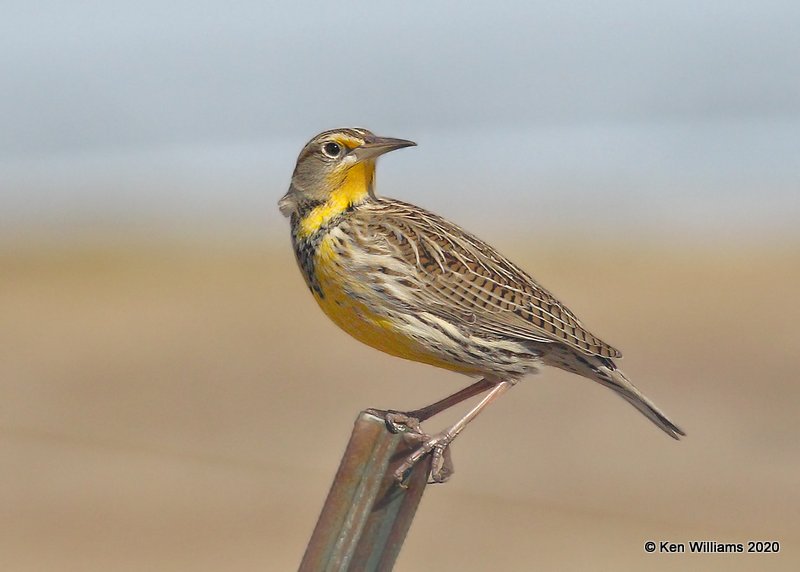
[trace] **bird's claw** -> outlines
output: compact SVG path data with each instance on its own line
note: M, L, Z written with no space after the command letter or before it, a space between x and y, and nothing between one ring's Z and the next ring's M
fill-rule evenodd
M393 433L410 433L418 435L424 435L420 425L420 421L408 413L392 410L367 409L367 411L372 414L384 419L387 429Z
M389 430L395 433L408 432L418 435L425 435L421 428L420 421L416 418L402 412L389 411L385 417L386 423Z
M432 451L432 458L430 475L430 479L429 483L444 483L451 477L454 472L454 468L450 451L449 443L442 445L435 445Z
M427 455L431 454L431 468L428 483L444 483L453 475L454 469L449 447L452 438L446 432L433 436L422 434L409 434L409 438L423 442L411 455L410 454L396 470L394 474L395 479L403 485L410 470Z
M393 433L402 433L408 441L421 443L403 462L394 472L394 477L403 487L412 468L427 455L431 454L431 466L428 483L445 483L454 472L449 446L453 438L445 432L432 436L423 432L419 419L413 416L413 412L409 413L392 410L368 409L367 412L380 418L384 419L387 429Z

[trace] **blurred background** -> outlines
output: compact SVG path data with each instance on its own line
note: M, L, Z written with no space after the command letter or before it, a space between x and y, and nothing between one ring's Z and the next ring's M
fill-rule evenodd
M787 1L513 2L491 7L454 2L357 3L189 2L8 2L3 3L0 39L0 565L3 570L292 570L298 565L358 410L368 407L415 408L453 392L470 380L380 354L348 338L324 318L305 288L289 247L288 226L277 210L302 144L324 129L353 124L420 144L380 160L377 191L435 210L493 243L567 303L593 331L625 352L624 369L689 435L673 443L610 391L555 370L528 379L472 425L452 448L457 472L449 484L428 489L396 570L590 570L797 570L800 563L800 388L794 362L800 354L800 230L800 4ZM649 555L642 548L646 540L781 541L778 555ZM434 432L456 414L429 423Z

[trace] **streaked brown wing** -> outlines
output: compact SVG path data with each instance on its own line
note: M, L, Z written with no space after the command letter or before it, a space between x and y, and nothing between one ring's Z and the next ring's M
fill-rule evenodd
M362 223L360 245L368 249L375 239L385 240L393 254L418 271L412 285L414 310L431 312L446 319L457 319L459 325L476 335L490 338L507 337L529 341L548 342L559 341L586 354L614 358L621 357L621 353L586 330L574 314L528 275L489 245L446 220L418 207L390 199L378 199L358 218ZM386 242L380 250L386 251Z

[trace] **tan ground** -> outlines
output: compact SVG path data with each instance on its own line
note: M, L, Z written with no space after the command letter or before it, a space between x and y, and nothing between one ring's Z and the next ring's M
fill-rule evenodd
M133 247L6 250L0 266L0 571L295 570L358 410L368 406L407 408L429 402L466 384L466 378L381 355L344 336L320 314L303 285L284 240L271 251L252 248ZM752 250L565 245L552 240L517 248L515 259L567 302L592 329L624 351L627 374L689 433L684 442L673 442L607 390L572 376L550 371L527 380L471 426L453 448L457 473L448 485L429 488L396 569L401 571L658 570L800 570L800 387L796 367L800 351L800 246ZM780 540L780 555L647 555L641 546L647 540Z

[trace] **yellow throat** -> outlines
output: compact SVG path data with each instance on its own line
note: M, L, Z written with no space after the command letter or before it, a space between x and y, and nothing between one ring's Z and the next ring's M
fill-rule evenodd
M344 212L350 207L363 201L372 194L375 171L375 160L366 160L355 164L343 174L334 174L325 182L333 189L324 203L314 208L300 221L299 238L306 238L313 234L333 218Z

